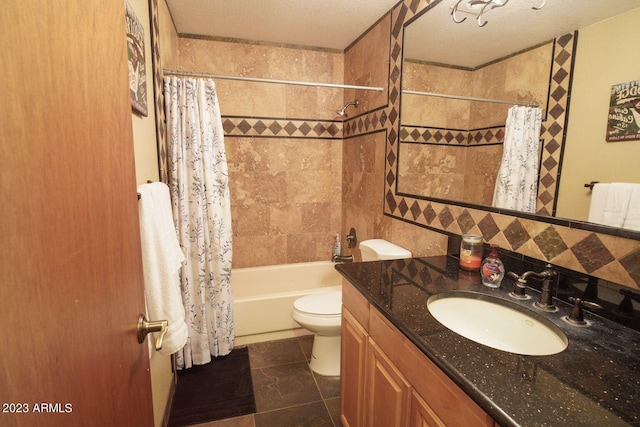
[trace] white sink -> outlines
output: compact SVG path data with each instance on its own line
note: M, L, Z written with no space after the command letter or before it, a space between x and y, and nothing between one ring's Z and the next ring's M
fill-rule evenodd
M486 295L467 292L458 291L441 293L431 296L427 303L429 312L441 323L454 332L478 343L500 350L523 355L550 355L559 353L566 349L568 342L566 335L554 324L537 313L505 300Z

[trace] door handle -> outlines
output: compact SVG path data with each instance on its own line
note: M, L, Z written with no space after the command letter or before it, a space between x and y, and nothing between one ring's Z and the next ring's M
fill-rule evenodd
M144 314L139 314L137 332L138 341L140 344L144 342L146 335L152 332L159 332L160 334L156 339L155 348L157 352L162 349L163 339L167 331L168 327L168 320L150 321L147 320Z

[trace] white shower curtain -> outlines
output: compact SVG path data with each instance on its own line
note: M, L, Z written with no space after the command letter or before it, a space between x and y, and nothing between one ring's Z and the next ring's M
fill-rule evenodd
M509 109L506 123L503 155L495 186L492 206L532 213L536 212L539 151L539 144L542 110L536 107L513 106Z
M211 362L211 356L227 355L234 347L234 329L231 285L232 243L231 215L227 167L222 126L215 84L211 79L166 77L164 82L165 104L167 127L167 146L169 161L169 183L178 238L187 258L180 273L182 294L189 334L189 338L184 348L177 353L177 364L180 369Z

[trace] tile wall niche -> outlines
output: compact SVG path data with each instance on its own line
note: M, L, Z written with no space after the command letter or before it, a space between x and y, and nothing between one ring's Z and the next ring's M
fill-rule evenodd
M388 64L389 88L387 105L378 109L369 111L345 123L343 131L345 142L354 136L383 132L386 137L384 180L384 214L393 224L380 219L382 237L397 222L414 225L413 236L425 234L435 238L434 234L453 235L474 232L482 234L487 242L497 244L516 253L637 289L640 289L640 240L598 232L598 227L586 227L573 222L554 219L539 221L526 215L514 216L504 212L491 212L457 205L445 204L396 194L397 152L399 137L399 96L402 67L402 39L404 23L438 1L406 0L393 7L389 31L390 52ZM542 138L547 141L541 169L543 190L539 199L543 207L551 206L557 183L558 171L572 62L574 35L569 34L555 39L551 95L548 107L549 120L543 126ZM349 76L345 75L345 83L350 84Z

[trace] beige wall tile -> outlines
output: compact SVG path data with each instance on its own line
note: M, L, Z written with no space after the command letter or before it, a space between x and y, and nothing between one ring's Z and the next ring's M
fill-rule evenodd
M237 268L283 264L287 263L287 235L269 235L267 236L234 236L233 241L233 268Z
M338 140L297 138L257 137L226 137L225 141L230 177L230 187L234 233L234 267L276 264L330 259L333 236L341 228L342 142ZM344 58L342 53L245 43L181 38L179 42L180 69L202 73L342 84L344 79ZM271 120L300 119L311 122L335 119L335 111L343 107L343 89L337 89L216 79L216 84L223 117L265 118L265 122Z
M380 22L363 35L361 39L344 53L344 83L351 85L364 85L384 88L383 92L378 92L350 89L345 90L344 98L346 103L357 99L360 103L355 115L386 105L388 101L388 90L389 39L390 21L390 15L386 15Z

